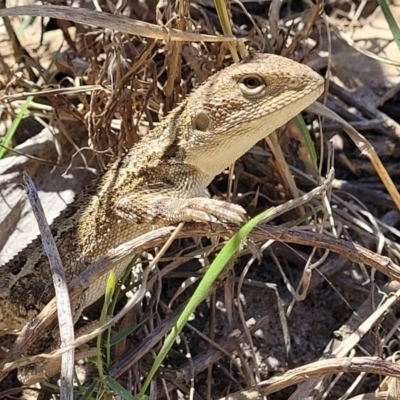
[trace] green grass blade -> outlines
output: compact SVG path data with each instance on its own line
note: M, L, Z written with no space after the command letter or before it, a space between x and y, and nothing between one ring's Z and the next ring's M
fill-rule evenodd
M239 249L242 242L249 234L255 226L261 222L273 209L269 209L255 217L245 224L227 243L221 250L207 271L187 305L178 320L175 326L169 334L166 339L150 371L138 396L139 400L143 398L145 392L159 367L171 348L175 340L180 333L190 316L201 302L206 298L214 283L228 263Z
M6 151L6 147L10 147L10 144L15 133L30 105L34 99L34 96L29 96L24 103L20 111L17 115L15 119L13 120L11 125L0 144L0 159L3 158ZM61 43L60 47L54 54L51 60L51 62L47 69L44 73L44 76L46 76L55 62L56 56L60 53L63 43ZM37 85L41 85L44 79L40 78L37 83Z
M106 320L108 309L112 301L113 296L117 282L116 276L113 270L109 274L106 286L105 297L101 314L99 322L100 326L104 324ZM102 336L100 333L97 337L97 367L99 375L100 380L104 381L103 365L102 356Z
M0 144L0 159L2 159L3 158L6 151L6 148L2 146L10 147L10 144L15 133L22 120L30 105L34 98L33 96L29 96L24 103L21 109L14 120L13 119L12 123Z
M318 168L318 164L317 155L315 149L314 143L308 130L306 126L303 118L301 114L298 114L296 118L296 123L299 130L302 136L309 154L314 167L314 171L317 175Z
M137 397L134 396L121 385L114 379L112 377L108 376L105 379L106 384L108 385L110 389L112 389L114 393L122 397L123 399L128 400L137 400ZM147 399L151 400L146 396Z
M378 0L378 3L382 11L391 31L398 48L400 51L400 31L398 26L388 5L386 0Z
M96 380L95 379L85 391L80 399L83 400L88 400L92 398L93 397L91 397L97 385L98 381Z

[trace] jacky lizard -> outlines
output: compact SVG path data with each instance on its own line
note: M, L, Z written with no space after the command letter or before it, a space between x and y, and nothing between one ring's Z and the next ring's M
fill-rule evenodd
M259 54L233 65L212 76L171 112L161 123L127 153L113 162L106 173L80 194L52 224L52 231L62 259L68 282L83 272L88 265L105 256L107 251L152 229L185 221L221 221L237 223L242 222L245 212L240 206L207 197L207 187L214 177L221 172L260 140L295 116L319 97L323 90L323 79L308 67L280 56ZM48 261L38 238L7 264L0 268L0 334L20 329L38 314L54 295ZM106 277L104 277L82 294L74 317L80 316L81 311L103 295ZM121 276L132 257L126 257L115 268L117 278Z

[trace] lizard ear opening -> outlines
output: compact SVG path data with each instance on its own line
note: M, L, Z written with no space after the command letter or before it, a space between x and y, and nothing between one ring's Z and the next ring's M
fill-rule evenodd
M203 111L200 112L194 116L194 125L195 129L201 131L205 132L208 129L210 121L208 115Z

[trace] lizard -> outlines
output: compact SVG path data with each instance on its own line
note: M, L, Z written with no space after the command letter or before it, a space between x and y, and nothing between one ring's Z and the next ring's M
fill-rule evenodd
M259 141L294 117L318 98L323 91L324 79L310 68L287 58L270 54L255 54L214 74L188 96L147 135L122 156L114 160L105 173L89 186L56 218L51 227L63 264L68 282L79 275L91 264L100 259L111 249L155 228L189 221L234 223L239 224L245 220L245 211L241 206L208 197L207 187L213 179ZM38 237L0 269L0 334L19 331L38 314L54 296L49 264ZM107 277L105 275L82 294L74 312L75 321L83 310L103 295ZM126 256L113 269L119 279L132 258Z

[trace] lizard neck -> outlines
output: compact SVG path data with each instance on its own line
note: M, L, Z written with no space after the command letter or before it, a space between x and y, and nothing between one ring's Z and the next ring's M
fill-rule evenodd
M214 143L205 144L203 149L201 144L197 143L197 146L187 148L185 152L186 158L185 162L194 166L208 176L210 181L217 175L222 172L239 158L259 141L266 137L271 131L270 126L265 126L264 121L260 120L256 120L246 125L241 125L239 129L232 129L229 133L229 137L223 141L216 138ZM273 123L273 130L277 126Z

